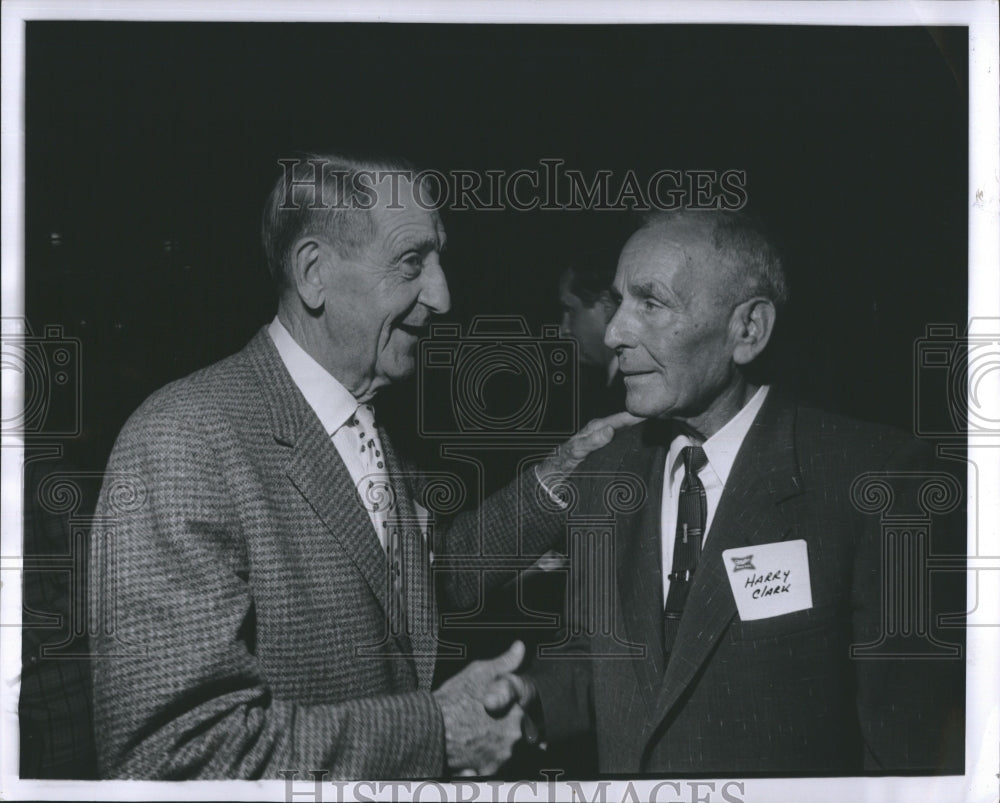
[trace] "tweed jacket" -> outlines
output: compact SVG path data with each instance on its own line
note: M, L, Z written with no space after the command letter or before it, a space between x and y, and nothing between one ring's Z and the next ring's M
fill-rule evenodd
M100 768L103 776L154 779L277 777L281 770L327 770L332 778L434 777L444 772L444 722L429 690L435 662L437 620L423 532L404 532L404 575L407 631L389 631L393 571L350 476L330 438L292 380L264 328L243 351L157 391L127 422L113 450L99 504L91 548L92 616L103 624L93 644L94 710ZM429 532L436 555L545 551L545 535L557 532L558 516L539 507L532 471L485 502L480 510ZM386 438L384 443L398 511L411 520L419 485ZM437 577L452 600L467 607L481 592L477 573Z
M574 588L607 588L598 601L607 615L593 617L532 668L549 740L555 741L590 731L596 739L600 773L670 775L859 774L863 772L961 772L963 691L962 633L954 628L929 640L919 631L941 611L964 611L962 573L910 574L888 555L908 553L901 542L884 540L878 513L864 509L886 501L886 512L919 529L918 488L932 476L960 502L961 486L941 479L921 445L903 433L801 407L773 388L736 458L706 540L669 660L663 656L660 515L664 465L669 440L652 421L626 432L580 467L578 505L572 516L584 529L612 531L615 547L574 578ZM759 619L741 621L722 551L799 540L807 543L812 608ZM619 483L630 476L642 486L645 502L607 513L609 476ZM964 526L953 532L935 530L911 555L951 549L960 556L964 549ZM864 475L885 479L865 493L853 483ZM901 602L906 608L908 639L895 626ZM899 585L904 576L923 577L920 590ZM932 606L922 621L918 608ZM852 657L852 644L863 648Z

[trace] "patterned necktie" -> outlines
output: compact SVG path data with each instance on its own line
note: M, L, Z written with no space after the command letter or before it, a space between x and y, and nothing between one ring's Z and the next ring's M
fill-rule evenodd
M680 621L700 554L707 509L705 488L696 474L708 463L704 450L699 446L686 446L681 451L685 471L679 492L677 526L674 543L672 571L668 576L670 582L663 615L664 654L668 660L675 641Z
M386 470L382 447L374 417L373 407L369 404L360 404L349 424L356 434L359 458L364 470L364 475L358 487L358 491L375 527L380 543L386 548L386 531L388 527L387 513L391 503L391 491L388 484L389 478Z
M357 433L358 452L365 474L358 488L362 501L372 520L388 559L390 608L389 612L390 632L394 635L401 635L406 629L406 609L407 563L413 561L404 554L401 529L398 525L398 500L387 469L384 451L375 420L373 407L369 404L360 404L349 423Z

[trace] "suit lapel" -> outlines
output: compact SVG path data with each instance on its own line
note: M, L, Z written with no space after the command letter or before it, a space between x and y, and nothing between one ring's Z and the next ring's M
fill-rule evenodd
M249 359L259 375L261 391L270 411L272 433L276 441L291 450L285 473L356 567L385 613L389 608L387 560L352 479L330 438L292 380L264 327L245 349Z
M325 438L320 423L315 421L316 432L303 434L295 446L286 470L289 478L351 559L384 609L388 611L387 566L385 554L373 530L370 518L357 493L352 479L329 438Z
M404 559L407 631L409 639L409 654L413 657L419 688L429 690L433 679L437 653L437 613L436 602L430 580L430 556L425 522L421 520L413 503L415 472L397 453L384 428L380 433L395 495L394 525L399 527Z
M675 645L661 684L653 714L647 724L647 738L670 713L711 653L737 610L721 554L726 549L785 540L791 528L781 512L781 503L802 491L794 449L794 407L773 388L750 430L736 458L711 526L680 624Z
M663 671L661 523L661 502L666 449L649 440L650 425L643 426L643 439L635 451L624 453L616 472L631 471L648 478L646 502L634 512L619 515L616 543L617 586L620 591L623 618L628 641L642 645L647 651L645 660L632 660L641 687L651 700L655 698Z

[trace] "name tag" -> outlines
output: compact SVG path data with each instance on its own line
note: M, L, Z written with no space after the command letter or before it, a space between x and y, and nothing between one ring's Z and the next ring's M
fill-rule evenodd
M800 539L792 541L773 543L723 551L722 556L741 620L748 621L772 617L812 608L812 599L806 541Z

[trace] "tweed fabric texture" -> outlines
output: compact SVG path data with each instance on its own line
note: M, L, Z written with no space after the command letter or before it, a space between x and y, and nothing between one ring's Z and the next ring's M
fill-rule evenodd
M22 660L18 714L20 745L19 775L23 778L89 779L97 776L91 716L90 663L86 654L88 644L85 635L80 634L76 605L85 580L78 572L77 553L85 549L80 524L73 524L70 512L50 499L43 501L42 485L49 481L80 475L64 461L32 456L29 444L24 469L23 547L24 553L23 591ZM94 496L82 493L79 483L75 487L79 495L76 515L90 514ZM73 571L67 570L67 557L72 561Z
M160 779L213 778L274 778L282 770L326 770L335 778L395 778L437 776L444 771L444 733L440 712L430 693L437 619L422 533L411 529L406 548L413 557L408 621L426 623L417 633L392 634L387 625L389 567L362 500L334 446L288 374L265 330L261 330L243 351L158 391L128 420L113 451L108 470L133 479L131 493L106 482L97 509L101 537L91 537L92 618L105 624L93 645L95 727L101 771L105 777ZM560 518L537 506L532 479L526 475L486 502L477 513L434 525L434 551L440 555L545 551L545 542L559 533ZM483 591L479 575L436 575L445 596L459 605L472 605ZM419 482L385 442L386 455L405 520L411 522L409 494L419 494Z

